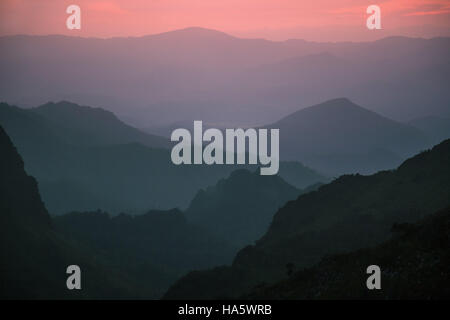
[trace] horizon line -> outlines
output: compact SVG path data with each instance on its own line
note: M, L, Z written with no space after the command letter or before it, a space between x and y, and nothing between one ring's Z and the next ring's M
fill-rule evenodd
M241 37L222 31L215 29L196 26L191 26L157 33L134 36L113 36L109 37L89 36L71 35L54 33L56 34L22 34L0 35L0 38L25 37L54 37L75 38L99 40L129 39L141 39L143 38L160 36L183 31L194 30L202 30L208 32L213 32L236 39L247 40L261 40L276 43L283 43L291 41L300 41L312 43L367 43L380 41L385 39L394 38L416 39L429 40L450 38L450 36L438 36L432 37L396 35L391 35L372 40L352 41L348 40L342 41L320 41L308 40L301 38L291 38L284 40L273 40L261 37Z

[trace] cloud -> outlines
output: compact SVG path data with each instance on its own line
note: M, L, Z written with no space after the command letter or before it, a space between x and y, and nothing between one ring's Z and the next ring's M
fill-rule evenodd
M434 2L419 6L410 12L409 12L404 15L409 16L419 16L432 15L436 15L449 14L450 12L450 5L447 0L445 3L439 1L435 1L437 2Z

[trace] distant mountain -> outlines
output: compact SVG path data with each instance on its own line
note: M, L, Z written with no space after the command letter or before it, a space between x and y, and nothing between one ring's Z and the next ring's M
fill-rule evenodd
M57 103L50 102L35 108L30 109L50 122L59 138L70 144L83 145L124 144L134 142L140 143L148 147L165 148L169 148L169 141L165 138L145 133L126 124L117 118L112 112L99 108L94 108L86 106L82 106L66 101L62 101Z
M192 166L178 167L170 162L170 151L165 149L150 148L138 143L89 145L89 141L96 141L95 137L79 125L75 135L70 135L61 124L50 120L32 110L26 110L3 104L0 107L0 123L11 137L26 162L26 170L38 179L43 198L52 213L62 213L74 210L85 211L100 208L117 213L124 210L146 210L152 208L187 205L195 193L197 188L213 183L232 169L225 166L216 168L206 175L202 174L206 168L197 168ZM176 199L168 190L175 191ZM189 183L180 181L188 177ZM80 108L80 113L85 109Z
M403 121L432 114L449 117L448 105L450 101L447 85L450 79L449 58L450 38L421 39L417 38L392 37L372 42L350 42L322 43L299 40L273 41L237 38L218 31L199 28L188 28L160 34L138 37L102 39L60 36L12 36L0 37L1 56L0 61L0 97L6 102L30 107L54 100L65 100L108 108L137 127L142 128L164 126L173 122L197 119L212 123L225 122L240 125L247 123L269 123L304 106L312 105L339 96L345 96L370 109L394 119Z
M36 180L25 173L22 160L4 130L0 126L0 193L0 245L1 265L0 280L1 284L0 295L1 299L96 298L103 297L130 298L140 296L137 291L132 292L133 285L125 281L124 276L112 270L106 269L102 263L97 261L80 249L71 245L60 235L55 232L46 209L39 195ZM85 285L81 291L76 290L70 291L66 288L66 268L74 263L82 268L82 280Z
M382 171L371 176L345 175L326 185L321 186L318 190L302 195L295 200L289 202L276 213L268 231L254 246L247 246L237 254L231 267L218 267L212 270L191 272L172 286L164 297L168 299L194 299L223 297L234 298L249 292L257 285L268 284L281 280L286 277L286 265L296 265L297 270L312 266L317 263L326 255L341 253L376 245L388 239L393 224L414 222L427 215L450 206L450 140L446 140L432 149L421 153L409 159L394 171Z
M19 108L0 103L0 121L25 160L27 172L36 177L43 198L50 212L57 215L71 211L91 211L100 208L116 214L121 211L142 213L150 208L167 209L174 207L185 208L199 189L212 185L238 168L251 168L255 170L257 166L235 165L211 166L177 166L171 163L169 149L145 147L139 139L143 137L137 130L124 125L108 112L70 104L61 106L50 105L38 111ZM285 177L290 183L299 188L303 188L311 184L327 181L323 176L298 163L280 163L280 176ZM109 120L118 132L126 131L123 137L115 136L108 127ZM113 144L113 140L122 141L126 139L138 139L125 144ZM100 125L95 125L97 118ZM66 116L75 120L67 120Z
M428 135L434 142L443 141L441 140L450 138L450 116L449 118L434 116L428 116L424 117L418 118L411 120L408 124L417 128Z
M105 212L74 212L53 218L53 222L56 230L82 247L93 255L100 257L110 266L116 268L133 279L140 279L140 287L148 292L147 298L159 298L168 287L172 283L183 274L190 270L202 269L222 264L229 264L236 248L220 240L200 227L187 221L184 214L176 209L165 211L157 211L153 210L141 215L120 214L114 217Z
M46 147L55 148L63 144L86 147L91 146L124 144L131 143L139 143L146 146L156 148L170 148L168 139L142 132L122 122L111 112L98 108L94 108L63 101L58 103L48 103L39 107L30 109L23 109L0 102L0 123L20 146L25 145L27 150L32 149L34 145L46 144Z
M222 179L214 186L198 192L191 202L185 213L188 219L194 223L202 226L213 234L239 247L251 244L265 233L273 217L274 212L288 201L295 199L301 191L293 187L277 176L262 176L257 172L252 172L243 169L235 171L226 179Z
M351 68L351 61L334 55L326 51L317 53L303 55L290 58L275 63L259 66L251 70L253 72L261 77L279 85L286 84L298 83L302 84L301 90L303 91L305 86L309 87L315 85L324 80L319 76L325 73L330 76L332 75L336 76L344 72L349 68Z
M394 234L392 239L374 248L366 249L340 255L326 257L318 264L311 268L295 272L286 279L274 285L261 286L255 289L243 298L260 300L265 299L391 299L419 299L423 300L438 299L447 299L450 295L450 272L448 266L450 259L450 248L447 237L450 233L450 209L447 208L415 224L398 225L393 228ZM365 272L367 267L376 263L381 265L381 290L367 290L366 281L369 275ZM295 271L295 266L290 266L288 273Z
M280 155L286 159L297 159L326 173L339 174L352 172L367 173L372 173L379 170L393 168L399 164L401 160L427 147L429 143L425 135L415 128L389 119L363 108L344 98L332 100L300 110L287 116L268 127L280 129Z

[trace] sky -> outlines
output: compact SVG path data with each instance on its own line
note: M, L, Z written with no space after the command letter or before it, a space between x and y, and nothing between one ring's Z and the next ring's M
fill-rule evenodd
M250 38L263 38L271 40L284 40L292 38L299 38L315 41L365 41L393 35L417 36L421 37L450 36L450 0L260 0L69 0L0 0L0 35L31 34L61 34L88 37L142 36L195 26L219 30L236 36ZM81 30L67 30L66 25L67 14L66 8L73 3L81 7ZM382 30L368 30L366 26L367 13L366 8L373 3L381 8L381 20Z

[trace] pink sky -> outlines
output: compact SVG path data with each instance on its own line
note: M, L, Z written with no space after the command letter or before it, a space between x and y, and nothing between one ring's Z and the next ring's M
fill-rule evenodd
M440 36L450 36L450 0L307 0L147 0L0 0L0 35L23 34L59 34L100 37L127 36L138 36L163 32L193 26L197 26L219 30L238 36L247 37L257 37L276 40L282 40L290 38L301 38L320 41L369 40L390 35L402 35L427 37ZM64 12L69 4L78 4L82 11L82 31L66 30L65 23L68 15ZM380 5L382 13L382 30L369 31L365 26L367 6L373 4Z

